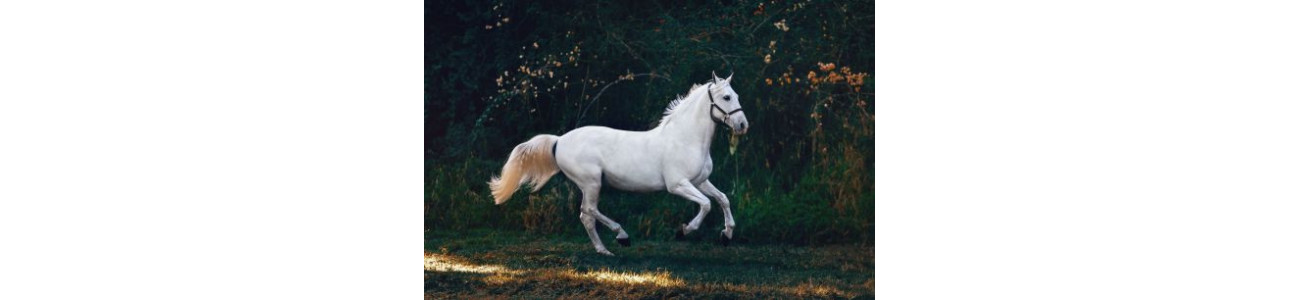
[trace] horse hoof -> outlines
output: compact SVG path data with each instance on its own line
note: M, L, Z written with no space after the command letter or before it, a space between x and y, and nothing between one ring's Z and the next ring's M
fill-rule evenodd
M731 238L726 236L727 235L723 234L721 240L721 242L724 247L729 246L730 242L731 242Z
M685 239L685 235L681 228L677 232L676 230L676 234L675 238L680 241Z
M623 238L621 239L616 239L617 242L621 245L625 247L630 246L630 238Z

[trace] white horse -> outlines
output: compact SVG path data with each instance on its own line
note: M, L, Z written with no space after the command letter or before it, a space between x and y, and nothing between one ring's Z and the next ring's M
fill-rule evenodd
M597 209L598 195L603 184L622 190L638 192L666 191L700 204L699 213L687 224L683 224L677 233L684 235L695 231L711 208L707 195L717 201L724 213L725 227L722 231L725 243L731 239L735 223L729 208L729 199L708 180L713 164L709 151L717 122L729 126L734 134L745 134L749 126L736 94L729 84L731 77L724 79L714 76L709 83L693 86L687 94L670 103L657 127L647 131L627 131L598 126L580 127L561 136L542 134L514 147L499 177L493 177L489 183L497 205L502 204L510 198L521 184L529 183L534 193L560 170L581 189L583 195L580 218L597 252L606 255L614 255L606 249L596 231L595 221L599 221L617 234L616 240L623 246L631 245L628 235L620 224L605 216Z

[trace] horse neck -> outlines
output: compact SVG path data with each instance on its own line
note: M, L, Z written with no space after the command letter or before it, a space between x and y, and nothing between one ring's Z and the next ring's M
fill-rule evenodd
M682 107L682 111L676 112L684 115L677 116L664 128L664 132L669 138L682 139L686 141L690 144L699 144L706 152L711 144L713 135L716 127L710 115L710 103L708 99L707 93L708 85L690 96L695 99L683 104L690 106Z

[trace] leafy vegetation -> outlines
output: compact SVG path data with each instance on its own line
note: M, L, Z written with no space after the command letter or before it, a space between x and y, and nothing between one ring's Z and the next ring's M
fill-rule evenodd
M493 205L486 181L500 169L512 147L537 134L560 134L581 126L598 125L627 130L645 130L655 126L668 102L715 72L722 76L735 72L733 83L752 128L740 141L734 155L727 150L729 136L722 130L715 136L713 182L731 197L739 239L758 244L774 243L804 245L871 243L874 218L874 3L870 1L751 1L705 2L635 1L600 3L570 1L462 1L451 3L426 3L426 228L435 233L487 229L584 238L577 211L579 191L560 174L536 194L519 193L502 206ZM698 205L666 193L634 194L605 189L602 193L601 211L624 225L636 240L667 241L675 228L697 214ZM721 230L722 213L715 208L694 238L710 240ZM608 242L613 236L601 228Z

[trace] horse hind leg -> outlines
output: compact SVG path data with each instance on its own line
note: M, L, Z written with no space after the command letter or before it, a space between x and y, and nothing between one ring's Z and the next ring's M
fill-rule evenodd
M613 254L606 249L596 231L595 224L595 218L585 212L580 214L580 219L586 230L588 235L591 240L593 245L597 252L604 255L613 256Z
M592 203L592 205L588 207L584 206L583 212L593 216L599 221L611 230L617 232L616 241L623 246L630 246L630 240L626 231L622 228L620 224L614 221L599 211L597 205L598 200Z
M600 187L599 182L595 183L578 183L579 187L583 194L581 208L580 219L593 245L597 252L604 255L613 256L613 254L607 250L597 232L595 225L598 213L594 208L597 201Z

